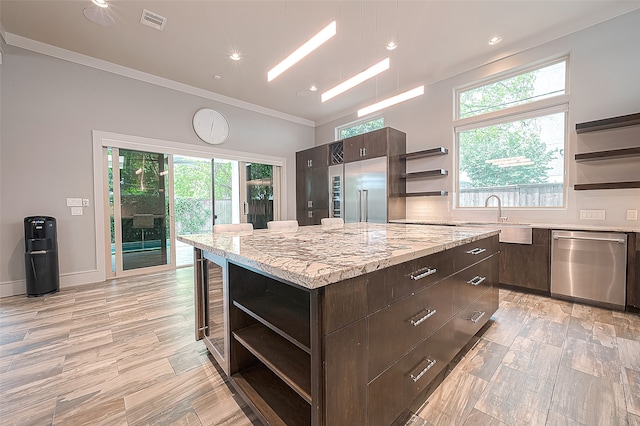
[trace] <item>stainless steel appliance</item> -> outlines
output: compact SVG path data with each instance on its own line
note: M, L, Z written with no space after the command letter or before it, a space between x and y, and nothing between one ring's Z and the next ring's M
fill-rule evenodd
M572 300L585 301L612 308L624 309L626 292L627 238L626 234L616 233L572 231L553 230L552 235L551 262L551 295L563 298L568 298Z
M344 164L344 215L345 222L364 222L387 223L387 157L380 157Z
M203 340L208 349L225 373L229 374L229 347L227 327L228 327L227 268L226 259L211 253L198 250L194 250L196 268L194 272L196 276L195 301L196 324L195 328L196 340Z
M343 218L342 206L344 169L343 163L338 165L329 166L329 190L330 196L329 217L336 218Z

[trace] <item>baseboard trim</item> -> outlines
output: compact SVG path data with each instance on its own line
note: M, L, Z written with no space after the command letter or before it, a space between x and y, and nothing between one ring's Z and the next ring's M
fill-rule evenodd
M69 273L60 275L60 288L65 288L89 284L104 281L105 277L97 270L92 270L88 271L85 271ZM26 294L26 282L25 278L20 280L0 282L0 298Z

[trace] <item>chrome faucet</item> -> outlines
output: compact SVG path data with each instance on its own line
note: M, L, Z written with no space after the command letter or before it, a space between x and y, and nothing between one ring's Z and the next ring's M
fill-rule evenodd
M497 200L498 206L498 222L502 222L507 221L508 217L502 215L501 200L498 196L494 194L487 197L485 201L485 207L488 207L488 203L491 198L495 198Z

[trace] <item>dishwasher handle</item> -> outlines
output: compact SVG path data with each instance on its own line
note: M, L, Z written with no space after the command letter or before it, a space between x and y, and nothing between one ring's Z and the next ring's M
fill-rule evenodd
M568 236L554 235L554 239L556 240L561 239L580 240L591 241L610 242L614 242L622 244L626 243L624 238L606 238L588 237L572 236Z

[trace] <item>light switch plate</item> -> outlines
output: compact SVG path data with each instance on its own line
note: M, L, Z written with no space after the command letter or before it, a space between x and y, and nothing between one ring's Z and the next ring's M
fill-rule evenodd
M80 198L66 198L67 206L71 207L76 206L82 206L82 199Z
M633 221L637 221L638 219L638 210L627 210L626 213L626 220Z

